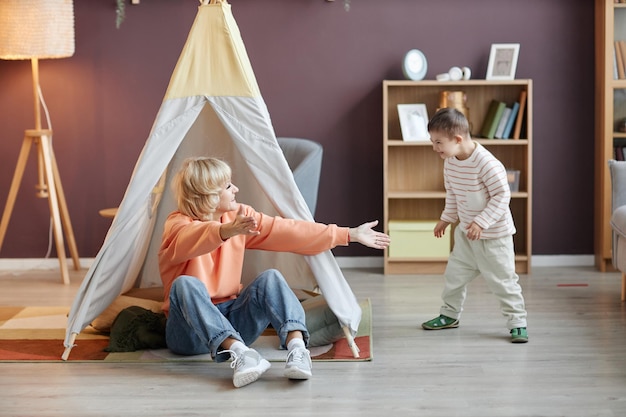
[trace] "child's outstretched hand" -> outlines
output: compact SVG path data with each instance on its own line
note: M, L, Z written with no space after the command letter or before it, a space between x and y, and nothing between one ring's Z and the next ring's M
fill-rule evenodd
M389 246L390 242L390 238L387 234L373 230L373 228L378 224L378 220L365 223L355 228L349 228L350 240L351 242L355 241L360 243L365 246L377 249L383 249Z

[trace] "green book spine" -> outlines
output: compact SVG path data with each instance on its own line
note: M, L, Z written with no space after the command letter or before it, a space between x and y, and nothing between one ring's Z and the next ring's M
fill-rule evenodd
M503 102L497 102L497 106L496 110L495 115L492 122L486 135L484 135L485 137L489 139L493 139L495 135L496 130L506 107L506 104Z
M492 125L493 125L496 114L498 108L499 102L493 99L490 103L481 128L480 132L480 136L484 137L488 137L488 135Z

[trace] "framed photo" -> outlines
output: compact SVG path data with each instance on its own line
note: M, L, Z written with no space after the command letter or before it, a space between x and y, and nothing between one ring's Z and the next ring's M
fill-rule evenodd
M488 80L513 80L515 77L516 68L519 54L520 44L518 43L512 43L510 44L492 44L490 54L486 78Z
M403 141L430 141L430 136L427 129L428 119L427 109L425 104L397 104Z

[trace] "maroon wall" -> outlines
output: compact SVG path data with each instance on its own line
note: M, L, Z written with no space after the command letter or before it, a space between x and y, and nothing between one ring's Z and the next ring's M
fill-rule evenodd
M416 47L424 52L429 62L427 80L457 64L471 67L475 78L484 78L491 43L522 43L516 78L534 79L534 146L533 253L538 254L593 254L593 2L563 0L541 1L464 0L448 1L405 0L352 0L350 12L345 12L342 1L306 0L231 0L232 8L278 136L308 137L322 143L325 150L317 213L317 220L351 226L382 217L382 79L402 79L400 63L405 52ZM119 30L115 26L115 0L76 0L76 55L69 59L40 61L41 86L51 114L55 149L81 258L95 256L111 222L98 216L99 209L119 204L133 168L155 118L170 77L196 13L197 0L144 0L138 6L126 5L127 17ZM30 63L25 61L0 61L0 210L4 207L24 129L34 128ZM0 257L44 257L48 242L48 211L46 201L34 198L35 162L31 157ZM339 256L373 256L381 253L355 245L334 251Z

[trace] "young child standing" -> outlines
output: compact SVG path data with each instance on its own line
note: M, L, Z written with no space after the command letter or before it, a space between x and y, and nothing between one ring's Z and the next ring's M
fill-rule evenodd
M455 109L445 108L439 110L429 122L428 129L434 150L444 159L444 183L446 191L445 207L434 230L434 235L439 238L443 236L447 227L458 222L454 235L454 244L444 275L445 285L442 295L443 304L439 316L422 324L423 329L436 330L458 327L469 282L479 275L483 276L489 288L499 300L502 313L507 319L507 324L513 343L524 343L528 341L525 303L515 270L515 258L513 242L513 235L516 231L509 206L510 192L505 168L501 162L485 148L471 138L468 121L462 113Z

